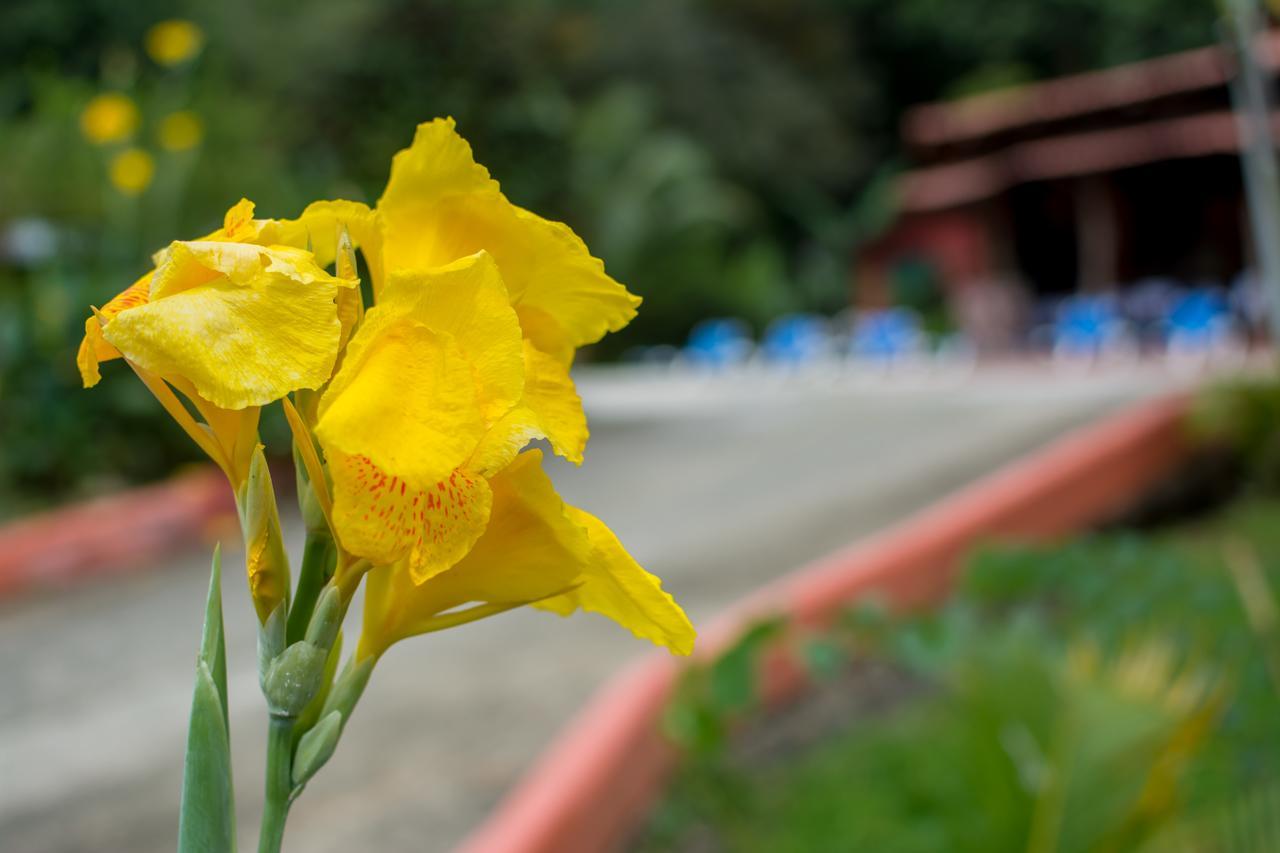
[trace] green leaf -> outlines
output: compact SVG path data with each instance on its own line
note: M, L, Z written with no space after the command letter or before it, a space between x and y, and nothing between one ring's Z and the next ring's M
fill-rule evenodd
M833 677L840 672L849 659L849 655L841 645L829 639L823 638L817 638L805 643L802 647L803 659L809 672L817 678L828 678Z
M221 558L220 543L214 548L210 584L207 597L206 609L199 658L208 667L219 696L222 708L224 724L229 728L227 717L226 656L220 589L221 583Z
M180 813L178 850L182 853L229 853L235 846L235 825L226 694L225 646L223 632L220 591L220 552L215 550L203 635L196 667L196 678L189 727Z
M726 712L742 711L752 706L757 699L758 685L757 671L762 656L768 645L783 633L786 624L781 619L770 619L758 623L749 628L739 640L712 665L710 673L710 698L716 707Z

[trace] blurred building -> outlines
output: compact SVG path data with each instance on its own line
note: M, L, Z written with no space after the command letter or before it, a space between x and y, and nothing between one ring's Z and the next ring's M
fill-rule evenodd
M1240 137L1231 107L1232 56L1217 46L948 102L916 107L905 116L901 134L916 168L902 176L897 187L898 216L892 227L863 249L857 261L859 300L870 304L890 302L894 270L904 263L931 265L958 323L985 347L999 347L1031 305L1068 294L1122 290L1137 282L1164 279L1195 285L1231 283L1250 263L1246 207L1238 151ZM1259 59L1269 72L1280 68L1280 34L1272 33L1260 44Z

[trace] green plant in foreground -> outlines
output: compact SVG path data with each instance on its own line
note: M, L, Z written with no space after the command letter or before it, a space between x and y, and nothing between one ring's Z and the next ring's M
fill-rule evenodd
M733 662L730 671L755 671L781 649L802 649L812 671L827 679L817 689L859 691L863 683L846 663L870 658L910 675L916 687L904 691L889 713L862 712L827 731L818 744L800 747L780 759L747 761L735 750L733 735L760 696L758 677L750 680L753 701L718 702L710 674L721 662L712 662L687 680L668 719L689 719L691 705L705 720L698 730L716 733L684 767L639 848L680 851L712 843L712 849L777 852L834 849L951 853L951 851L1260 851L1274 838L1280 815L1272 792L1280 782L1280 696L1268 665L1274 633L1258 596L1272 602L1280 580L1280 527L1274 523L1280 504L1255 498L1227 509L1218 517L1149 535L1126 532L1092 535L1057 546L989 548L976 556L955 598L935 615L890 617L881 607L862 607L816 636L787 623L770 629L767 639L754 632L726 660L749 651L756 670ZM1254 580L1242 583L1229 567L1223 542L1233 543L1253 560ZM687 746L689 728L668 727ZM1242 602L1262 611L1250 617Z

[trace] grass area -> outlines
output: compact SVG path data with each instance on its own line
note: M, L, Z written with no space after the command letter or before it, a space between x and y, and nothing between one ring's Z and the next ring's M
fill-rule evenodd
M689 762L637 848L646 851L701 850L768 851L862 850L919 853L974 851L1280 850L1280 695L1275 590L1280 588L1280 501L1251 497L1210 518L1151 533L1128 531L1092 535L1055 547L998 547L976 555L961 592L940 613L897 621L861 613L832 635L808 640L814 660L831 659L833 649L886 659L935 686L922 697L903 700L891 711L847 721L815 744L773 761L744 761L729 739L705 737L709 706L674 708L672 720L702 719ZM712 694L725 674L711 674Z

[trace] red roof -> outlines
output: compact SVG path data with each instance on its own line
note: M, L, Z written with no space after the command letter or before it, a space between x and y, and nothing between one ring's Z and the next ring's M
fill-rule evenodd
M972 140L1002 131L1130 106L1168 96L1225 85L1231 75L1231 59L1220 46L1210 46L1164 57L951 101L923 105L909 110L903 120L903 138L912 147L927 147ZM1269 69L1280 68L1280 33L1271 30L1260 38L1257 51L1260 62Z
M1104 172L1158 161L1238 152L1240 137L1234 114L1227 110L1183 118L1139 124L1121 128L1058 136L1016 144L990 155L905 173L898 184L899 202L904 213L946 209L990 197L1017 183ZM1280 116L1273 116L1273 128L1280 133Z

